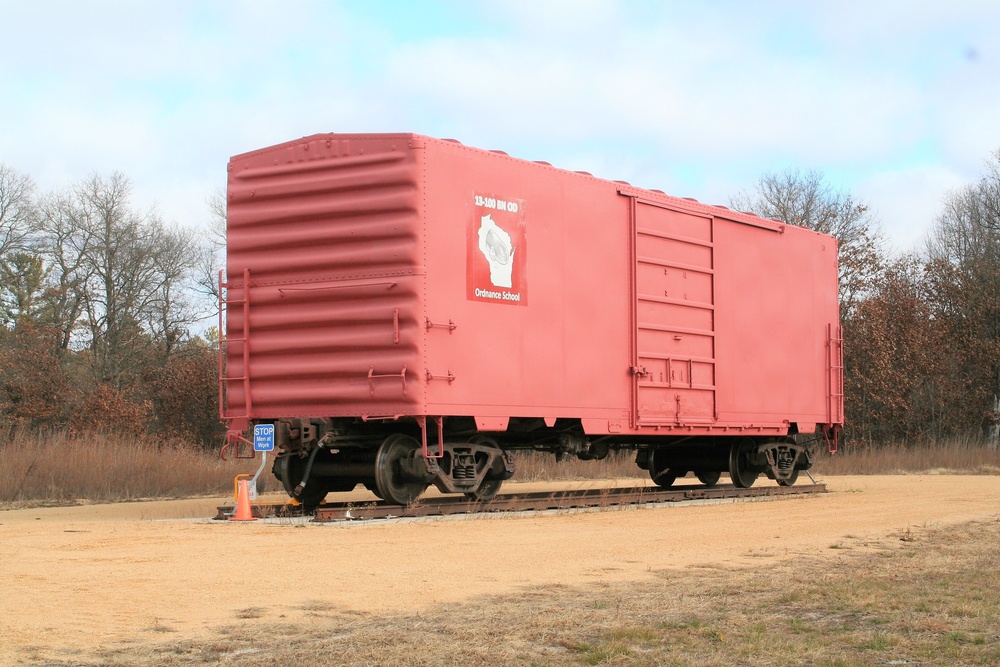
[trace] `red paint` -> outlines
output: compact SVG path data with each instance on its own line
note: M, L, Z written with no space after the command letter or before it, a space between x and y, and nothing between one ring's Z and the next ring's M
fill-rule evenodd
M230 418L337 417L388 418L470 416L485 430L505 429L510 418L579 419L588 433L664 435L677 434L787 433L790 424L833 425L843 422L842 377L830 331L838 331L837 250L834 238L766 219L440 140L414 135L328 135L318 135L234 157L229 164L228 273L230 284L227 335L231 339L227 352L226 413Z

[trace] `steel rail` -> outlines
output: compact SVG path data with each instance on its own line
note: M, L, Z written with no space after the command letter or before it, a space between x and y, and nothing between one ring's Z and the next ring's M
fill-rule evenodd
M702 500L743 499L784 496L798 496L827 492L826 483L792 486L765 486L746 488L738 488L731 485L679 487L665 490L654 487L610 488L496 495L491 501L480 501L454 496L420 500L408 506L390 504L383 501L326 503L316 509L313 521L319 523L381 519L441 516L460 514L478 514L613 507ZM251 505L254 516L260 518L302 516L301 509L297 505L260 503ZM227 519L235 509L228 505L219 507L215 519Z

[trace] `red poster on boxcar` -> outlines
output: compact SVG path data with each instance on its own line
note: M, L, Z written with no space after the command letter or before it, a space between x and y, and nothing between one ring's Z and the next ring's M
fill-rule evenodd
M524 211L525 201L476 192L472 194L473 204L467 232L467 297L472 300L514 305L527 305L527 249Z

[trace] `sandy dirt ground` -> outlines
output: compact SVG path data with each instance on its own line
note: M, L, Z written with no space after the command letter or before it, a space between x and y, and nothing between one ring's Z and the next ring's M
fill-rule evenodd
M308 610L317 606L372 612L414 610L484 594L513 593L543 584L583 585L604 580L641 580L659 569L703 567L742 567L803 556L823 557L833 547L861 548L876 541L897 540L908 531L1000 517L1000 476L909 475L829 478L830 494L765 501L680 505L613 511L406 521L356 525L309 525L293 520L247 523L205 521L225 499L188 500L0 511L0 664L18 664L28 660L85 658L97 651L185 638L209 638L217 627L239 623L308 622ZM542 485L509 485L504 490L538 490ZM573 483L543 487L584 487Z

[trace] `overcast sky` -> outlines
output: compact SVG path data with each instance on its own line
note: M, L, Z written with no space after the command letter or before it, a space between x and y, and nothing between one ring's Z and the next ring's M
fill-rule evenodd
M417 132L482 147L716 204L751 186L761 174L793 168L822 170L831 184L871 203L897 250L915 247L938 214L945 193L977 180L989 155L1000 148L1000 7L996 0L674 1L605 0L315 1L0 0L0 161L33 177L42 191L64 188L94 172L124 171L134 182L137 206L155 206L166 220L196 227L209 219L205 198L225 184L226 162L233 155L318 132Z

